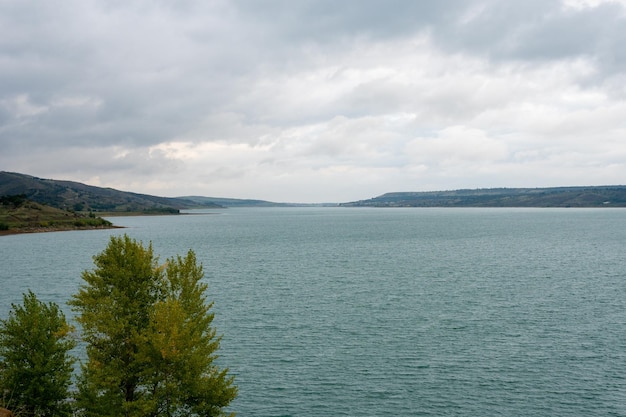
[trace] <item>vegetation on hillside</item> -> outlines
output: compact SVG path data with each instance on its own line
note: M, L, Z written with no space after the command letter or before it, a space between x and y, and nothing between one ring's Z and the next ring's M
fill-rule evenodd
M247 199L224 198L197 196L185 196L181 198L200 204L215 204L226 207L289 207L296 206L296 204L282 203L277 203L263 200Z
M23 174L0 171L0 195L18 195L23 194L30 200L56 208L78 212L132 213L153 214L166 214L179 213L180 209L197 208L215 208L220 206L210 202L198 202L177 198L160 197L121 191L110 188L97 187L75 182L39 178Z
M587 187L519 188L501 188L421 192L402 192L388 193L371 199L341 204L341 206L352 207L626 207L626 186L591 186Z
M18 195L0 196L0 233L17 233L64 230L73 230L103 228L109 228L113 227L112 223L95 215L92 211L86 215L59 209L34 202L27 199L25 194Z

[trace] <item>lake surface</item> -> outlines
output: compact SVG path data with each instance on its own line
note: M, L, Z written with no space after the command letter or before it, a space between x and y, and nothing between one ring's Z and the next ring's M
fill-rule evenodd
M162 259L193 249L203 264L216 317L214 323L223 336L219 362L234 374L241 393L230 409L242 416L626 416L626 209L470 209L244 208L212 211L208 214L180 216L111 218L125 229L6 236L0 238L0 315L5 318L11 303L21 303L21 294L30 288L44 301L56 301L71 315L65 303L81 284L80 272L93 267L92 256L105 249L110 236L125 233L152 245Z

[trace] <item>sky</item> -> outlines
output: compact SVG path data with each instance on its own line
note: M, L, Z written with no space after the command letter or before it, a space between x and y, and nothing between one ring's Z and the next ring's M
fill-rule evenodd
M184 0L176 1L66 0L62 1L0 0L0 170L161 196L194 195L305 203L348 202L400 191L426 191L474 188L626 184L626 0L296 0Z

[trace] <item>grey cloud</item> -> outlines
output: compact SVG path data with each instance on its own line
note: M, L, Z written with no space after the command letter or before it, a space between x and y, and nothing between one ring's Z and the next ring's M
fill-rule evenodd
M604 65L610 65L613 57L620 61L626 54L621 47L626 31L624 6L612 3L605 3L593 8L577 9L567 8L558 0L501 1L497 0L449 0L434 2L421 2L400 0L384 1L370 0L364 1L348 0L339 2L328 0L313 0L293 2L282 0L264 1L243 0L234 2L238 7L238 16L254 30L260 42L269 42L280 51L288 45L291 53L297 53L297 49L308 43L322 44L330 48L351 47L347 40L361 37L380 40L411 36L420 33L432 33L434 42L451 50L468 53L477 53L499 60L548 59L583 56L599 57Z
M506 2L490 0L467 22L435 28L436 34L435 41L449 48L482 54L492 59L503 60L554 60L568 58L586 57L595 60L604 74L624 70L626 54L623 47L623 41L626 36L626 14L623 6L613 3L605 3L592 8L577 9L567 8L557 0L532 0L521 2Z
M59 147L35 151L31 148L19 154L14 162L24 173L48 173L40 175L49 178L61 179L74 177L91 178L95 177L136 179L140 181L161 176L165 178L170 177L184 168L180 162L166 157L163 153L140 148L121 154L111 147L93 147L89 149L74 147L57 148Z
M610 14L616 10L607 5L587 13L563 12L556 1L526 2L489 2L478 16L465 25L458 20L476 4L468 1L415 2L398 0L384 1L332 1L241 1L205 6L200 2L186 2L179 6L115 3L74 3L72 7L42 7L25 1L21 8L10 3L5 20L14 22L7 27L18 34L2 41L2 55L10 61L0 68L0 95L4 97L26 93L35 104L46 105L56 96L78 94L98 97L104 101L97 118L101 123L139 120L137 131L126 135L144 143L156 143L171 135L167 121L186 125L219 109L247 114L256 120L248 108L232 108L233 99L256 87L254 79L286 71L298 72L312 63L302 47L307 44L324 44L325 52L340 56L352 47L350 40L362 36L378 39L407 36L426 30L436 33L435 42L511 59L534 57L561 57L568 54L592 53L591 47L603 41L596 32L599 24L611 22ZM612 43L604 41L604 55L619 63L622 57ZM151 120L155 127L162 123L161 134L145 129ZM619 35L625 31L615 24L609 27ZM121 136L112 134L112 142Z
M7 36L0 36L0 95L0 100L10 100L23 94L35 105L47 107L48 111L32 119L30 124L48 129L51 133L49 142L73 141L73 132L82 134L83 144L87 146L106 140L112 143L136 143L142 144L157 143L176 134L189 120L211 111L216 103L228 95L228 82L218 78L220 74L204 68L204 54L210 55L211 46L189 50L184 35L157 33L158 26L169 22L156 15L147 16L148 24L125 9L110 11L118 15L93 16L87 13L83 16L66 15L64 11L25 2L22 8L8 4L4 21L13 22L5 28ZM71 115L54 107L53 101L77 95L93 97L102 101L102 107L81 114L78 108ZM4 141L9 133L14 140L38 140L23 128L23 123L16 120L9 132L5 123ZM57 137L53 133L63 124L68 131ZM33 17L24 12L32 9ZM99 10L87 10L96 15ZM185 22L173 22L180 27ZM78 2L73 5L79 8L82 4ZM90 3L97 9L98 4Z
M272 150L245 153L247 166L260 170L289 161L288 169L310 162L323 167L350 163L363 168L403 163L398 151L391 151L422 132L440 131L451 125L476 125L481 130L508 129L522 109L565 108L556 93L544 96L542 80L527 69L538 67L549 71L551 62L566 66L582 57L592 69L567 75L568 93L587 89L593 95L621 100L625 97L626 32L624 6L609 3L586 9L568 9L556 0L503 1L497 0L444 0L440 1L380 0L283 0L183 1L179 2L72 0L64 2L0 1L0 163L35 173L64 171L63 163L45 158L66 155L76 161L78 171L94 176L99 171L150 178L160 166L168 175L185 169L185 162L148 149L167 142L217 142ZM404 112L414 118L397 128L385 125L385 116ZM217 166L205 170L234 180L232 172L223 173ZM528 77L535 86L508 84ZM379 76L374 71L381 66L392 70ZM533 130L520 122L514 129L523 130ZM256 156L276 164L255 163ZM119 148L128 153L121 157L111 150ZM622 122L613 122L612 128L619 130ZM604 130L594 124L588 131ZM554 100L553 107L541 101ZM510 105L509 114L500 111ZM604 101L594 98L591 105Z
M443 22L464 11L471 2L464 0L443 0L435 2L423 2L399 0L380 1L376 0L350 0L337 2L332 0L309 0L294 2L287 0L260 1L248 0L235 1L251 20L261 19L267 24L273 22L276 36L290 39L320 41L331 41L342 37L365 36L380 38L403 36Z

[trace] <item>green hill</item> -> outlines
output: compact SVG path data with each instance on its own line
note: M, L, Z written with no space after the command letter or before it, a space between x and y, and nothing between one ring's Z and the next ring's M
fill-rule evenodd
M113 228L112 223L106 220L92 214L88 215L82 215L75 212L71 212L40 204L29 200L24 195L0 196L0 234L6 234L32 232L52 231L63 230L78 230L102 228Z
M24 195L32 201L61 209L79 212L136 213L150 214L167 213L178 213L180 209L199 208L217 208L221 206L208 202L199 202L178 198L160 197L121 191L110 188L104 188L86 185L78 182L43 179L23 174L0 171L0 196L13 195Z
M247 199L222 198L216 197L190 196L179 197L179 198L195 202L199 204L216 204L225 207L287 207L296 206L296 204L284 203L277 203L263 200Z
M421 192L400 192L388 193L371 199L341 204L341 206L352 207L626 207L626 186L611 186L556 187L548 188L502 188Z

